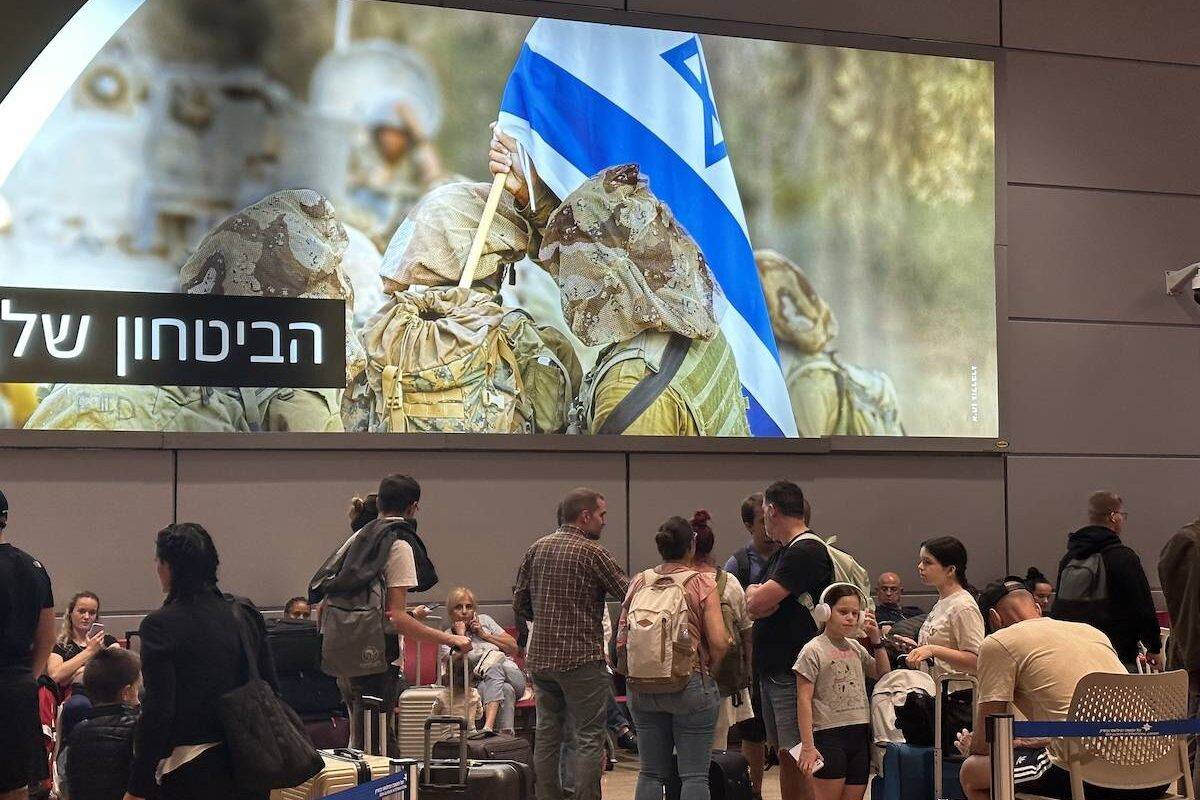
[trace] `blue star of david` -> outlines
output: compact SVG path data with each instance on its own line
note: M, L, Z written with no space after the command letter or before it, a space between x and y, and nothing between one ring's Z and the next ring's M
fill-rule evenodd
M700 98L703 107L705 136L705 166L711 166L727 156L727 149L723 137L720 142L716 142L716 132L720 125L715 104L710 87L706 65L700 51L699 37L693 36L681 44L661 54L662 58L675 70ZM694 58L694 68L688 62Z

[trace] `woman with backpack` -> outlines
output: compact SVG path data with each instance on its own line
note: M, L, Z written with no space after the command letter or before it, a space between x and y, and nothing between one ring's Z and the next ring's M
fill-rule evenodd
M671 517L660 526L654 540L664 563L633 578L623 605L618 626L618 668L626 675L630 707L638 730L641 765L634 800L661 800L667 782L675 773L672 755L677 753L678 773L681 780L681 800L710 800L708 777L712 739L720 707L720 693L711 674L712 666L721 662L730 646L713 577L693 567L696 536L688 522L680 517Z
M729 727L754 716L750 695L752 634L753 622L746 608L744 590L735 575L715 565L712 555L716 537L709 524L711 517L708 511L700 508L692 517L691 526L696 538L693 568L700 573L713 575L727 633L732 641L721 665L714 665L715 678L723 697L713 740L713 750L726 750Z

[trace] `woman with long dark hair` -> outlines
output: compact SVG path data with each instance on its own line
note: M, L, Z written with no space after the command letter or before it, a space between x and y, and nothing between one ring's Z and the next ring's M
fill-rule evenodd
M278 690L262 617L248 601L224 596L217 584L218 555L210 534L197 523L180 523L167 526L156 535L157 573L166 598L162 607L145 617L140 628L142 668L145 693L135 739L135 756L126 800L140 800L153 792L157 773L161 775L161 800L211 800L218 797L234 800L265 800L269 794L241 790L235 783L218 710L221 696L244 684L248 677L247 657L256 657L260 676ZM252 653L244 653L240 632L246 620ZM234 602L241 606L235 615Z
M976 672L978 651L984 637L984 622L967 575L967 551L961 541L951 535L929 539L921 544L917 569L923 583L935 589L939 598L921 627L915 647L907 655L910 666L932 660L931 673L935 679L952 672Z

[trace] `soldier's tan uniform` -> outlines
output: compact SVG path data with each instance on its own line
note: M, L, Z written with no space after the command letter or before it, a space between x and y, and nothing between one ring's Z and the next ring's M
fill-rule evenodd
M558 280L564 317L577 337L586 344L607 346L587 378L577 406L580 427L594 433L603 430L605 421L638 383L658 371L673 333L691 341L681 365L669 384L623 432L628 434L729 436L750 435L734 356L713 315L714 282L699 247L677 222L668 207L655 197L636 164L606 169L570 194L548 219L537 260Z
M831 308L820 296L799 266L775 251L761 250L755 253L755 260L766 299L774 333L779 346L792 408L800 435L811 437L833 435L903 435L895 389L887 374L845 363L837 356L833 343L839 329Z
M352 304L353 293L340 265L348 239L330 204L320 194L309 190L286 190L271 195L222 221L210 232L180 270L182 288L187 293L342 299ZM26 428L182 431L245 431L249 430L342 431L339 409L342 389L290 389L59 385L52 388L28 421ZM347 336L347 373L356 374L364 368L361 344Z
M536 327L528 315L497 303L497 287L510 265L527 254L530 227L505 197L489 230L471 288L457 288L490 186L463 182L439 186L420 201L397 231L385 253L380 273L391 285L402 288L362 332L369 363L365 375L352 386L343 415L352 425L378 431L467 432L554 432L566 428L567 411L582 375L576 359L562 333Z

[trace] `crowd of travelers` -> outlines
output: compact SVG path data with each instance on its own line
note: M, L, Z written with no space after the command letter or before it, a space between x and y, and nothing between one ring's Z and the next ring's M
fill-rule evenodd
M139 624L137 653L105 630L96 593L74 593L57 619L50 578L40 561L5 541L9 501L0 493L0 800L55 796L68 800L266 798L237 784L219 710L221 698L247 681L250 666L279 693L268 628L318 626L324 638L322 661L351 713L376 696L394 708L416 676L404 674L404 638L436 646L447 676L463 664L475 675L480 730L513 735L520 701L534 699L533 760L536 800L599 800L606 743L616 740L641 758L634 800L662 800L673 784L680 800L708 800L712 754L740 741L756 799L761 797L763 774L777 764L782 800L862 800L871 771L874 742L869 688L899 669L918 669L968 695L977 713L957 736L963 789L970 800L990 798L991 774L983 718L1015 709L1030 720L1065 720L1076 685L1087 673L1185 669L1190 675L1190 716L1198 715L1200 681L1200 519L1176 533L1165 546L1157 569L1173 629L1167 654L1146 573L1136 553L1120 539L1129 514L1118 494L1098 491L1088 499L1088 525L1070 534L1053 582L1036 568L974 587L968 577L968 549L952 535L928 538L916 548L916 572L936 599L928 610L906 602L901 576L888 570L871 579L854 558L811 529L813 510L800 485L781 480L746 498L739 511L749 539L720 566L713 557L716 539L707 510L665 519L653 534L660 563L629 575L602 542L609 508L603 494L583 487L569 492L557 506L557 528L528 547L516 570L512 600L515 628L502 627L467 586L451 589L439 624L409 594L429 591L439 578L417 530L421 486L411 477L393 474L351 508L351 535L315 576L306 596L293 597L270 624L250 601L224 592L218 581L219 555L212 536L198 523L176 523L158 532L153 549L165 602ZM1020 791L1067 800L1072 787L1061 742L1020 739L1013 756ZM365 624L330 599L362 591L355 614L373 613L387 633L380 647L359 647L353 630ZM1089 800L1145 800L1163 792L1087 786ZM625 706L617 701L614 676L623 678ZM393 714L388 749L397 751L398 735ZM609 619L609 601L621 604L614 627ZM351 729L352 746L366 733Z

